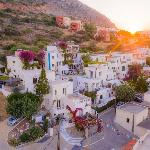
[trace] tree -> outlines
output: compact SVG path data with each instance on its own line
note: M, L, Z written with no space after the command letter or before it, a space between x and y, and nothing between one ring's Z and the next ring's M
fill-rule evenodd
M7 97L7 112L11 115L16 117L19 118L23 116L23 108L22 99L23 95L20 93L15 93L11 94L11 95Z
M146 93L144 92L148 91L148 84L145 77L141 75L141 77L140 75L137 79L136 86L135 87L137 92Z
M139 75L140 76L142 73L141 69L142 71L142 66L139 64L134 64L130 66L129 67L129 72L128 70L129 80L133 80L136 81Z
M88 63L92 61L89 54L85 54L87 55L83 55L82 58L83 61L85 66L88 66Z
M150 57L147 57L146 60L146 64L150 66Z
M17 117L15 118L25 117L29 118L35 113L36 113L40 105L41 101L39 98L39 97L32 93L23 93L25 94L18 93L15 93L11 94L11 95L7 97L7 112L11 115Z
M36 139L43 136L44 135L44 131L40 128L38 127L34 127L29 130L30 134L30 138L33 140L37 140Z
M35 87L36 91L36 94L42 97L44 96L42 95L48 94L50 89L48 79L46 77L46 73L44 69L42 67L41 74L37 83Z
M89 41L89 39L93 39L94 37L95 32L96 34L96 26L94 24L90 23L85 23L84 25L85 35L86 33L86 37Z
M21 141L22 142L26 142L30 141L30 137L29 133L25 132L23 133L22 133L20 137L19 137Z
M47 132L48 130L49 123L48 119L45 119L43 124L43 128L44 132Z
M93 92L87 92L87 91L83 94L86 96L92 98L90 99L94 101L96 98L96 92L95 91Z
M126 84L121 85L117 87L116 87L115 91L116 93L116 97L117 101L121 101L126 102L134 100L135 96L135 91L134 87L128 84L128 83L124 83Z
M29 118L36 112L37 112L38 109L40 105L41 100L40 102L40 100L37 96L31 93L26 93L22 98L23 107L22 105L23 109L23 116L24 116L28 118Z

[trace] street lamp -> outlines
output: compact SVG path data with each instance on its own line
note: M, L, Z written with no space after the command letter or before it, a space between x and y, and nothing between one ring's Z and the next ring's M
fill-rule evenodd
M60 125L61 119L59 114L57 120L58 118L58 127L57 134L58 138L57 143L57 150L60 150Z

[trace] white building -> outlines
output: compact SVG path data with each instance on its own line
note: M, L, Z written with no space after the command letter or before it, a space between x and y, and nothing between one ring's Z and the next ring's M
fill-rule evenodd
M113 88L100 88L97 92L96 97L96 101L94 103L99 107L106 105L109 101L111 101L115 99L114 92L112 89Z
M75 44L75 42L73 41L68 41L67 44L67 53L75 54L79 53L80 47L79 45Z
M136 135L140 137L144 136L146 134L147 130L144 128L142 128L140 124L145 121L148 117L148 107L145 107L136 103L129 103L125 104L119 107L117 107L116 111L116 115L115 122L122 126L123 127L127 130L134 133Z
M106 62L108 54L91 54L90 57L93 61L104 62Z
M57 116L58 114L63 115L65 115L66 110L66 106L65 105L64 100L66 96L73 93L73 83L68 81L62 80L57 80L50 83L50 93L46 96L45 103L46 108L51 111L52 116Z
M127 76L128 72L128 67L130 63L131 65L131 60L129 59L130 55L121 53L112 53L112 56L107 58L107 62L109 62L109 67L111 67L116 74L118 79L123 79Z
M47 46L47 51L45 53L45 66L47 70L58 71L58 68L61 66L63 66L64 57L62 51L62 50L55 46Z
M77 115L85 115L86 113L90 113L92 112L91 109L92 111L91 106L91 98L88 97L80 94L72 94L68 95L65 99L66 106L68 105L72 110L73 111L77 110L75 109L80 109L80 110Z
M25 87L25 91L34 92L35 92L35 84L36 84L41 73L41 69L33 68L35 69L26 69L28 70L23 69L23 64L18 55L18 52L16 52L14 56L7 56L7 67L10 71L9 76L15 78L19 78L21 79L23 84ZM50 70L45 69L46 71L46 76L49 82L55 80L55 72Z
M150 91L146 91L148 92L144 93L144 100L145 102L149 102L150 104Z
M74 89L79 90L90 91L88 92L94 91L100 88L101 87L107 86L107 82L113 80L117 79L116 78L116 73L111 69L113 68L109 68L107 62L106 64L94 65L89 65L89 67L85 67L84 69L85 75L83 76L79 76L74 79Z
M80 112L80 115L85 115L86 112L91 113L91 100L90 98L80 94L74 94L73 91L73 82L69 81L61 80L57 80L50 83L50 94L47 95L45 99L45 105L48 110L50 110L51 113L53 117L57 116L58 115L62 115L66 117L68 117L68 110L66 108L67 104L72 110L77 110L75 109L80 108L84 111Z
M94 91L102 86L101 79L96 79L90 78L79 76L78 76L74 78L73 82L74 90L79 91L88 91L89 92Z

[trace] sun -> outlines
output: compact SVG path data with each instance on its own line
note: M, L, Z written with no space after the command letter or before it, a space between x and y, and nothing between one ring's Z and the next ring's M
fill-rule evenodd
M141 30L141 27L137 25L132 25L128 27L127 26L127 30L132 33L134 34L136 32Z
M134 34L135 32L140 31L144 28L143 27L142 23L138 22L134 21L136 22L131 22L133 21L129 22L125 25L123 26L123 30L124 29Z

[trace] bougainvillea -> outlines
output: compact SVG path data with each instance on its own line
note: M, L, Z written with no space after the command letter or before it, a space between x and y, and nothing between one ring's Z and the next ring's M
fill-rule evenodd
M63 41L59 41L58 44L58 46L62 49L66 49L67 47L67 43Z
M34 60L36 56L35 53L29 50L28 51L24 50L23 50L19 52L19 56L22 61L24 62L28 62L28 63L33 61Z
M39 52L36 56L36 58L40 65L44 65L44 61L45 55L44 50L43 50L39 51Z
M96 125L98 126L97 131L100 132L101 132L103 127L102 124L102 120L101 120L94 118L86 118L78 116L77 117L77 112L83 109L78 108L74 111L72 111L72 110L67 104L66 109L68 110L70 110L68 111L72 114L72 118L77 126L79 125L83 130L84 128Z
M30 68L34 69L36 66L39 70L44 64L44 60L45 56L44 50L39 51L36 55L33 51L27 50L22 50L17 52L19 52L19 55L18 55L21 60L23 63L23 68L26 69L32 69ZM37 61L38 62L33 62L33 61ZM32 62L34 63L29 63Z

